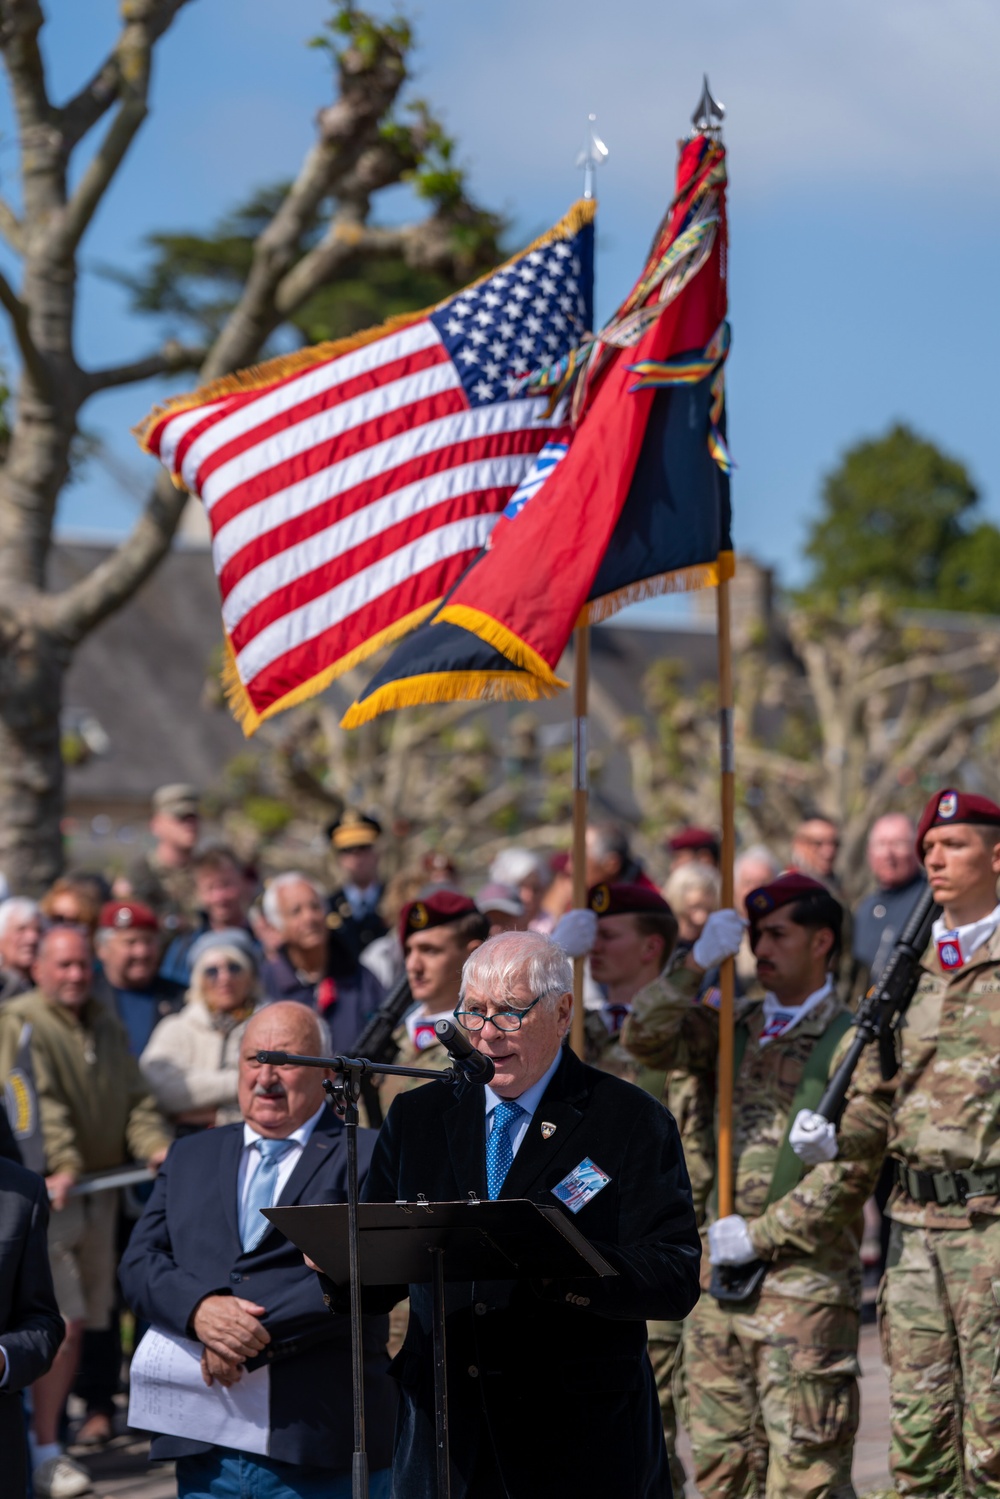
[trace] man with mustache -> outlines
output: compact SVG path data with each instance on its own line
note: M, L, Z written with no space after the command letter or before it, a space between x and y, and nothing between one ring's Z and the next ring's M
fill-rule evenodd
M240 1053L238 1096L244 1122L200 1132L176 1142L121 1264L120 1277L129 1306L153 1327L201 1344L204 1383L223 1387L239 1382L245 1370L267 1365L270 1372L268 1456L192 1440L178 1433L153 1437L152 1459L176 1458L179 1499L239 1499L250 1491L268 1499L349 1499L353 1448L350 1327L347 1317L330 1317L317 1278L297 1249L269 1224L261 1209L276 1204L344 1202L347 1194L347 1155L343 1124L324 1099L322 1070L306 1066L261 1064L257 1052L272 1050L315 1056L328 1054L317 1016L303 1005L292 1000L265 1007L248 1023ZM373 1499L386 1496L396 1395L386 1372L386 1320L367 1318L363 1346L368 1447ZM361 1130L358 1144L362 1180L371 1158L375 1132Z
M841 1156L806 1167L791 1151L787 1138L809 1088L818 1097L848 1046L850 1017L833 988L843 909L821 883L793 870L748 894L746 905L763 998L742 1000L736 1032L733 1150L735 1212L708 1225L710 1258L715 1267L762 1265L762 1279L741 1301L721 1301L704 1294L685 1327L685 1346L695 1478L700 1491L719 1499L739 1499L751 1487L773 1499L819 1494L852 1499L851 1462L858 1417L857 1358L861 1292L860 1237L862 1206L874 1183L885 1148L889 1091L879 1080L876 1058L866 1055L847 1099L840 1132ZM715 1079L719 1014L708 1005L692 1005L682 992L686 972L674 970L671 990L649 987L636 997L623 1033L624 1046L649 1067L687 1067ZM719 960L740 945L730 912L710 915L703 937ZM694 980L701 972L693 951L684 961Z

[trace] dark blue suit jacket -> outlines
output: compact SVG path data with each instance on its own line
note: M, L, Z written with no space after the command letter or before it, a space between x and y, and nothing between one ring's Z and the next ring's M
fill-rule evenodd
M646 1346L646 1319L682 1319L699 1299L700 1244L677 1126L665 1108L637 1087L583 1064L567 1048L511 1166L500 1195L559 1206L551 1189L589 1156L611 1179L579 1212L573 1222L618 1272L615 1278L536 1284L526 1281L451 1283L446 1287L447 1357L453 1499L474 1499L473 1477L487 1441L495 1451L507 1492L513 1496L571 1496L575 1499L669 1499L671 1489L660 1412ZM470 1193L486 1198L484 1097L482 1086L434 1082L395 1098L379 1137L363 1195L369 1201L466 1201ZM403 1393L393 1469L393 1499L434 1493L435 1465L431 1287L412 1285L408 1333L392 1369ZM365 1304L379 1310L407 1288L366 1288Z
M6 1159L0 1159L0 1339L9 1360L8 1382L0 1393L0 1449L3 1477L0 1487L5 1495L18 1496L26 1493L26 1441L21 1391L48 1370L63 1339L64 1329L53 1291L47 1246L48 1202L44 1182L38 1175Z
M243 1251L238 1230L237 1180L244 1125L235 1123L175 1141L121 1263L120 1280L131 1309L154 1326L179 1336L194 1337L189 1323L199 1302L209 1294L234 1294L267 1307L263 1322L273 1340L250 1368L266 1362L271 1365L271 1431L269 1455L283 1462L341 1470L350 1469L353 1447L350 1326L347 1316L330 1316L316 1274L305 1266L301 1252L272 1227L252 1252ZM320 1118L280 1198L281 1205L346 1201L347 1156L344 1126L329 1107ZM394 1384L387 1376L386 1319L367 1317L364 1348L367 1443L372 1469L390 1462L395 1408ZM157 1460L208 1451L207 1445L171 1435L153 1439L151 1456ZM359 1166L364 1174L372 1156L375 1132L359 1131Z

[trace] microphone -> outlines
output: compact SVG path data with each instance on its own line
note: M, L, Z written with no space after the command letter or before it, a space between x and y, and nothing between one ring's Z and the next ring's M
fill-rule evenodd
M492 1080L495 1070L493 1060L478 1052L471 1044L462 1030L450 1019L437 1020L434 1027L435 1034L450 1056L457 1069L471 1082L486 1084Z

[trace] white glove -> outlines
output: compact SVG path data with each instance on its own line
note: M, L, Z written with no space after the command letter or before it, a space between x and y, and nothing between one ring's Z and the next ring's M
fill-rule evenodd
M570 909L560 918L551 935L551 939L571 958L584 957L590 952L596 940L598 919L596 913L588 908Z
M740 1265L748 1263L757 1258L745 1219L738 1215L729 1215L710 1225L708 1229L710 1262L714 1265Z
M740 948L747 923L733 908L723 908L709 915L701 934L691 949L694 962L703 970L709 970L725 959L736 955Z
M796 1155L809 1167L837 1159L838 1151L835 1125L819 1114L803 1108L798 1114L789 1133L789 1142Z

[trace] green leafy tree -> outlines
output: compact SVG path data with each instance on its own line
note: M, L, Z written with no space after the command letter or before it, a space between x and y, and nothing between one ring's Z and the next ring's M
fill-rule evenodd
M821 512L812 527L805 551L813 566L809 593L841 598L874 589L899 604L956 609L1000 610L1000 578L991 563L1000 551L1000 532L987 522L976 523L980 497L965 466L900 423L882 437L861 442L846 452L839 465L824 481Z

